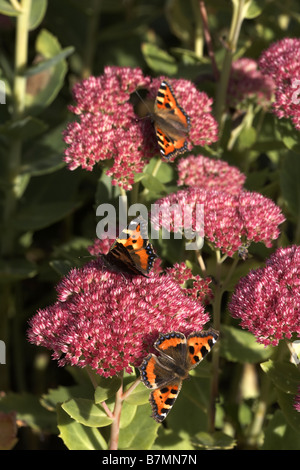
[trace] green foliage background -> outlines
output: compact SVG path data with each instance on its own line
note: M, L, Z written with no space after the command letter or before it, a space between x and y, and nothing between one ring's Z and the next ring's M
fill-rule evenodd
M91 75L100 75L106 65L140 67L148 74L190 79L217 102L220 90L212 78L212 67L205 44L198 0L90 0L83 2L79 0L0 0L0 78L6 84L6 105L0 104L0 205L1 209L0 312L0 339L6 343L6 365L0 363L0 412L15 414L19 428L14 434L14 419L0 419L0 448L32 449L107 449L110 421L99 404L104 400L112 404L118 385L114 380L99 383L96 392L87 380L86 373L73 368L59 369L48 351L30 345L25 338L29 320L36 310L55 302L55 285L72 266L80 266L95 235L96 220L95 209L99 203L116 200L120 189L111 186L102 166L90 173L80 170L69 172L63 161L64 144L61 132L72 118L67 108L72 102L71 88L75 82ZM121 416L119 449L300 449L300 414L293 409L293 397L300 382L300 371L289 362L289 352L285 344L275 348L262 348L250 333L241 330L228 314L225 307L236 282L252 268L262 265L273 250L259 245L251 247L251 258L238 266L230 283L222 306L224 318L220 348L222 370L216 420L217 433L211 434L207 432L207 412L210 376L210 361L201 364L190 381L186 382L165 427L157 424L150 416L149 392L140 384L124 403ZM246 187L270 197L281 206L287 219L276 246L300 242L300 157L299 134L287 120L280 121L272 114L249 107L239 127L234 130L232 116L226 115L220 141L210 149L195 149L195 153L213 154L240 168L247 176ZM258 58L263 50L276 40L299 35L300 9L298 0L277 1L273 0L210 0L206 5L216 62L221 71L228 48L226 44L232 22L233 7L246 8L233 58L244 57ZM152 175L154 159L138 178L150 201L176 189L176 170L174 165L162 164L156 176ZM179 262L177 242L157 241L157 251L168 265ZM28 46L16 38L16 23L29 13ZM190 260L190 265L195 268L195 261ZM129 386L133 378L126 377Z

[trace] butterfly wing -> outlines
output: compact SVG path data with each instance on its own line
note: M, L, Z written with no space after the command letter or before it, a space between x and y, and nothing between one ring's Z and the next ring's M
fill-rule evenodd
M182 381L188 377L188 371L194 368L206 355L211 349L218 339L219 334L215 329L210 329L206 331L192 333L186 338L184 334L179 332L173 332L165 334L161 334L158 339L154 344L155 349L160 353L159 358L152 353L146 357L139 368L143 384L152 390L149 399L152 409L152 416L157 422L161 423L166 417L170 411L181 389Z
M173 364L165 361L164 365L161 361L161 358L159 358L153 354L151 354L145 358L139 368L141 376L141 379L145 386L152 389L149 399L152 409L152 417L158 422L162 422L170 411L180 391L182 381L178 378L174 376L173 368Z
M180 373L179 368L184 372L188 372L186 370L187 342L185 335L182 333L174 331L166 334L161 334L157 340L154 344L155 349L160 352L160 361L163 363L172 363L175 373L179 375L183 379L186 374Z
M104 256L104 257L109 264L114 266L123 271L135 274L141 274L147 277L153 265L154 261L157 256L154 252L153 247L147 238L147 231L145 227L146 221L140 217L132 220L127 229L124 229L111 248L108 254Z
M182 383L183 382L179 381L172 384L167 385L163 388L157 389L151 392L149 400L152 408L152 416L157 422L161 423L166 417L172 408L181 388Z
M214 345L217 341L219 336L219 332L211 328L207 331L195 332L189 335L187 339L187 360L189 364L189 369L192 369L197 366L197 365L211 350Z
M160 84L154 107L154 122L158 144L159 145L162 156L169 158L187 150L187 144L186 140L190 127L190 118L182 108L178 104L172 89L168 82L164 81Z
M143 361L139 369L142 381L146 387L152 389L156 389L161 388L174 381L174 373L172 367L162 364L159 358L153 354L149 354Z

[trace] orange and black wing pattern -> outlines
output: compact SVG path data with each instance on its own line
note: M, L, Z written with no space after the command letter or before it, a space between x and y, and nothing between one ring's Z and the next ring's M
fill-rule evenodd
M154 261L157 256L154 251L152 244L149 241L144 227L146 223L141 217L138 217L129 224L128 228L123 230L119 237L115 241L107 255L103 255L104 259L110 265L118 270L132 274L141 274L147 277L153 265Z
M178 104L173 91L167 81L163 81L160 86L157 95L154 108L154 123L158 144L160 149L161 155L167 159L178 154L185 152L187 149L187 137L190 127L190 119L186 112Z

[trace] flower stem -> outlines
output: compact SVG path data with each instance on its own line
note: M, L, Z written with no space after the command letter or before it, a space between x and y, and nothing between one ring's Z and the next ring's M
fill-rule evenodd
M199 266L202 272L202 277L205 277L206 275L206 266L200 250L195 250L195 252Z
M203 27L203 31L208 52L208 54L210 58L215 79L218 80L219 78L219 71L216 62L212 44L212 41L209 28L208 21L207 13L205 3L203 0L200 0L199 3L200 14L201 16Z
M110 443L109 451L110 450L117 450L118 448L119 434L119 429L121 414L123 399L123 382L121 386L119 389L116 394L116 398L115 403L113 414L114 415L114 419L111 426Z
M215 103L215 117L221 128L223 114L225 106L228 85L230 74L232 59L237 47L237 43L240 32L241 26L248 8L249 0L232 0L233 6L233 11L230 30L227 42L227 45L225 55L222 66L219 82L216 88L217 91Z
M124 394L123 391L123 380L121 386L117 392L113 414L114 419L111 426L110 446L110 450L118 450L119 433L120 421L123 401L125 400L140 383L140 378L138 378L128 389Z
M192 2L191 3L194 15L195 31L194 47L194 51L196 55L199 59L203 57L203 30L201 18L199 10L198 1L199 0L192 0Z
M31 0L22 0L20 3L20 12L17 17L16 22L15 68L13 88L13 109L12 116L13 120L18 120L23 116L25 108L26 84L26 78L22 73L27 64L28 51L29 22L31 7ZM18 198L18 187L22 148L22 139L16 138L11 141L7 170L7 179L8 183L5 198L4 211L3 215L4 227L1 250L3 255L9 255L13 253L15 235L13 227L14 214L16 209Z
M208 413L208 428L209 432L213 433L215 429L215 415L216 411L215 407L216 401L218 394L219 372L219 349L218 345L213 348L212 353L212 377L211 384L210 403ZM216 252L216 286L214 294L213 309L213 327L218 331L220 330L221 318L221 302L222 298L221 275L221 255L219 249Z
M97 33L99 21L100 11L101 4L102 0L93 0L90 11L87 29L86 47L85 48L84 61L82 71L82 79L89 77L93 72L93 65L96 49L97 51Z
M261 435L262 429L266 414L268 406L268 401L270 393L270 386L271 386L269 378L264 374L261 379L261 390L260 397L257 403L256 402L256 407L254 415L247 434L247 443L250 448L257 447Z
M214 294L213 311L213 327L218 331L220 331L221 325L221 313L222 297L239 261L238 258L234 259L224 282L221 284L221 267L227 256L223 255L223 258L219 250L216 253L216 285ZM219 366L220 354L218 344L212 349L212 378L210 399L211 397L209 412L209 418L208 427L210 432L214 432L215 426L215 404L218 396L219 378Z

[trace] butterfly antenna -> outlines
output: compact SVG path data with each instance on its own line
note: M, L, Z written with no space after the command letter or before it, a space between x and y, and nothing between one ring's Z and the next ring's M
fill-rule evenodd
M148 105L146 101L143 98L138 91L139 90L135 90L135 92L141 101L147 109L150 115L152 114L151 110ZM139 121L141 119L143 119L150 117L147 115L145 116L139 117Z

